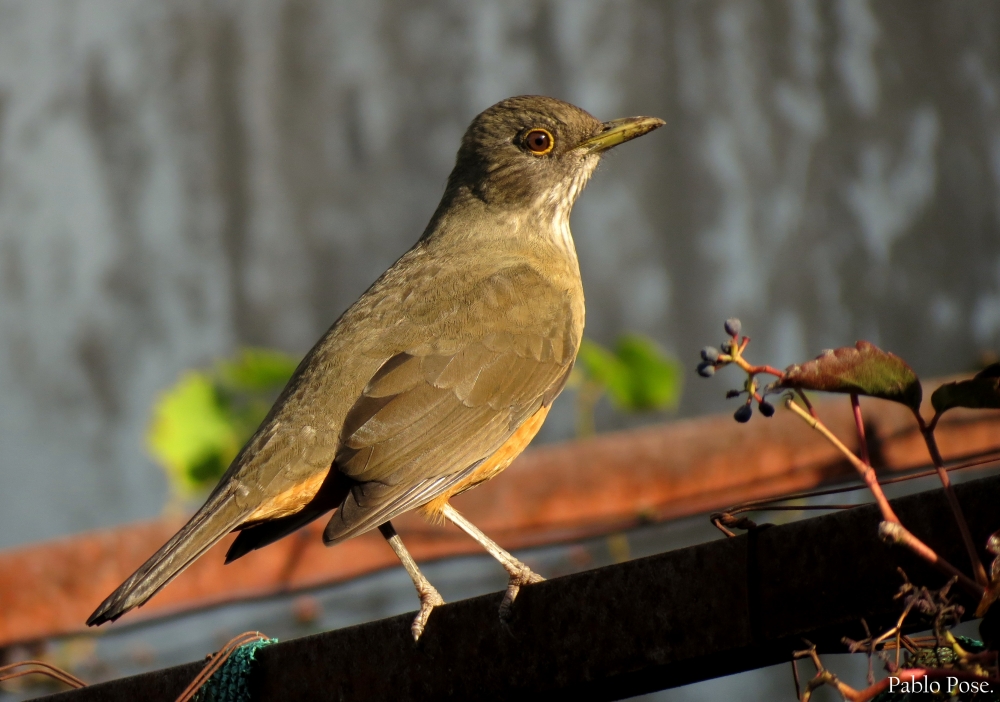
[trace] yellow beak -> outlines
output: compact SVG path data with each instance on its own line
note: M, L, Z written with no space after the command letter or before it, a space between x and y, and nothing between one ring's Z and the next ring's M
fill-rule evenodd
M601 153L613 147L648 133L664 125L665 121L654 117L644 117L639 116L619 119L606 122L602 124L602 131L580 143L577 148L582 149L589 153Z

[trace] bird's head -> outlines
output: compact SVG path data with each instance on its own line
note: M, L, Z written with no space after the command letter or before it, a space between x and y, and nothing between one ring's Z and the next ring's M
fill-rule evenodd
M557 99L540 96L521 96L507 99L490 107L475 118L464 135L455 166L448 183L448 191L464 191L491 205L550 209L567 214L596 167L602 153L615 146L656 129L665 123L660 119L648 117L632 117L602 123L584 110Z

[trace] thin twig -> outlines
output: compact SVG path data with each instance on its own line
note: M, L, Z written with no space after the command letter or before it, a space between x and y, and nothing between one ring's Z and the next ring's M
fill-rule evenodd
M898 522L882 521L879 526L879 535L884 541L905 546L939 570L950 577L955 577L960 585L971 595L981 601L985 591L983 587L965 575L921 541Z
M867 442L858 394L852 392L850 396L858 436L861 455L861 459L866 465L871 466Z
M886 521L901 523L892 509L880 486L871 466L863 462L851 451L818 419L812 416L794 402L792 398L788 397L785 404L787 408L795 412L808 424L819 432L845 456L856 469L871 491Z
M939 570L950 576L958 576L960 582L969 593L981 600L985 592L984 587L965 576L947 561L903 527L898 517L892 509L879 484L871 466L864 463L837 438L820 420L813 417L795 403L792 397L787 397L785 406L797 414L812 427L818 431L848 459L860 474L871 491L882 513L884 521L880 528L880 535L902 545L906 546ZM886 522L899 528L885 528Z
M922 417L919 412L915 412L917 418L922 430L926 429L932 432L935 430L937 425L943 414L943 412L936 412L929 423L925 424Z
M770 511L779 509L776 503L844 493L869 489L865 484L800 492L776 497L760 498L739 503L713 514L713 518L718 515L727 515L731 516L752 511ZM967 460L945 468L949 472L986 465L1000 461L1000 453L996 448L988 451L972 454L976 460ZM882 486L938 475L932 463L925 466L918 466L910 469L916 472L890 478L881 478L878 483ZM862 506L867 503L858 503L847 505L805 505L793 507L795 509L844 509Z
M256 641L261 641L269 638L258 632L245 632L230 640L216 653L209 657L209 661L199 674L195 677L176 700L175 702L190 702L201 688L240 647Z
M75 676L51 664L38 660L28 660L0 667L0 683L29 675L43 675L57 680L77 689L86 687L86 683ZM16 670L23 667L25 670Z
M815 646L805 639L806 644L810 646L808 650L793 652L793 668L796 678L796 689L798 694L799 688L797 677L797 669L794 664L796 659L810 657L817 670L816 675L807 683L806 688L799 698L801 702L810 702L813 692L820 687L827 685L831 686L838 690L844 699L853 700L857 692L852 688L839 680L837 676L822 665Z
M752 365L740 356L734 356L731 362L737 365L747 373L752 376L764 373L774 376L780 379L785 377L785 372L767 365L756 366Z
M803 389L799 388L795 388L795 391L802 401L808 410L810 414L813 418L818 419L818 415L814 407L806 395Z
M737 534L730 530L722 524L721 519L713 515L712 522L714 526L724 533L727 537L731 538L735 538Z
M921 426L921 432L944 489L947 500L958 526L963 542L968 553L976 581L985 588L989 583L986 572L973 541L968 524L953 488L935 439L934 430L931 426L925 427Z
M766 503L762 506L757 506L741 509L734 512L726 511L717 514L733 515L749 511L807 511L840 510L851 509L862 506L869 503L832 504L792 505L773 504Z
M876 646L891 637L895 638L896 657L895 658L895 669L899 670L900 662L900 648L903 624L910 612L916 602L916 599L910 599L906 604L902 613L898 619L894 627L872 641L871 651L874 652ZM873 684L874 680L870 680L868 684Z

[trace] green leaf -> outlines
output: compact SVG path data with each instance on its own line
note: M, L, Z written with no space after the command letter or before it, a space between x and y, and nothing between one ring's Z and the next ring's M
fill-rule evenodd
M176 384L161 395L154 406L153 417L147 436L149 450L165 470L172 485L180 494L193 495L207 482L212 482L219 477L242 445L243 437L238 435L211 379L205 373L189 371ZM217 473L206 474L205 467L223 466Z
M989 366L969 380L947 383L941 386L932 394L931 401L936 413L940 414L955 407L962 407L976 409L1000 409L1000 363L996 363Z
M162 394L154 406L147 442L151 454L164 469L175 492L183 496L191 496L216 482L264 418L274 400L297 366L297 359L282 352L249 347L240 351L235 358L217 361L212 372L189 371L171 388Z
M221 382L233 389L247 391L270 390L277 386L284 386L298 365L299 359L283 352L260 348L244 348L239 353L236 359L220 361L217 365L219 378Z
M581 369L586 379L591 382L597 383L614 396L628 393L628 369L611 351L596 343L583 338L577 357L577 367Z
M675 360L667 356L651 340L638 335L631 334L620 336L613 352L589 340L583 340L577 359L577 367L581 369L587 380L604 388L612 402L618 409L633 412L676 407L679 400L683 374L680 364Z
M682 369L677 361L665 355L652 340L638 335L629 334L620 337L616 345L616 355L627 370L627 396L623 394L614 398L619 407L634 411L672 409L676 407L679 401L683 375Z
M902 359L892 353L886 352L866 341L858 341L855 347L844 347L826 352L812 361L787 367L785 376L776 387L865 395L902 403L915 410L919 409L922 396L922 389L918 377Z

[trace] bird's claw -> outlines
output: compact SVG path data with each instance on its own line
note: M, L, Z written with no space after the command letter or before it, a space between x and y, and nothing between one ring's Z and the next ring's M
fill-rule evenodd
M414 619L411 626L411 632L415 642L419 640L425 629L429 616L434 608L446 603L436 589L431 587L427 590L419 593L421 605L420 610Z
M511 616L513 603L519 593L521 586L541 582L546 579L531 570L528 566L521 564L521 567L515 571L508 571L510 575L508 586L500 606L499 614L501 621L508 622Z

